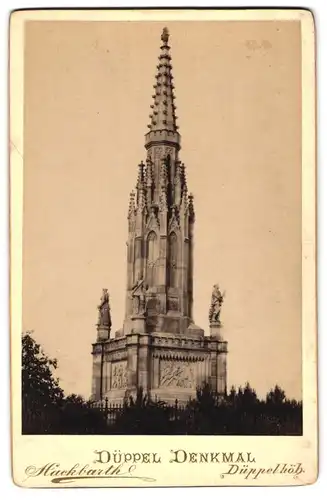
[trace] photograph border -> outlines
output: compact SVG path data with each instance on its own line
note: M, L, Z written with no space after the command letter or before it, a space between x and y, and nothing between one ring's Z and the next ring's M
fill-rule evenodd
M305 474L295 477L284 476L271 478L263 475L256 480L255 484L308 484L314 482L317 476L317 344L316 279L316 110L314 21L310 11L290 9L258 9L220 10L206 9L104 10L48 10L17 11L12 14L10 26L10 266L11 370L12 437L14 481L22 486L53 487L47 477L29 479L29 484L24 484L24 471L31 463L40 461L37 455L31 457L32 443L48 442L47 447L53 447L53 460L61 462L59 439L68 442L71 438L75 443L75 451L69 454L68 465L82 452L91 461L95 442L103 443L103 436L28 436L21 436L21 379L22 284L23 167L24 147L23 141L24 23L33 20L135 21L203 21L207 20L232 21L292 20L301 22L302 42L302 324L303 436L299 437L187 436L174 436L174 447L188 447L195 451L208 448L209 441L215 440L220 446L209 445L214 448L225 447L227 438L229 449L250 449L260 463L265 461L259 455L267 445L266 440L273 438L275 443L270 443L271 454L283 461L295 460L304 464ZM143 467L156 477L156 484L138 484L136 479L134 486L199 486L191 476L180 483L180 472L167 460L165 466L148 465ZM139 449L147 438L157 442L157 448L152 442L153 451L169 455L170 447L163 440L169 438L162 436L129 436L129 449ZM242 477L223 478L218 475L210 476L210 468L203 464L197 464L203 471L203 486L222 484L245 484ZM94 480L91 486L105 486L104 481L99 480L99 485ZM126 437L117 435L117 443ZM73 483L59 486L77 486ZM111 441L116 437L110 436Z

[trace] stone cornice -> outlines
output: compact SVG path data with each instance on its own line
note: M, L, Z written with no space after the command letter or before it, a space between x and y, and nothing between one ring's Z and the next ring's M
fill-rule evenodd
M204 337L199 339L193 338L162 335L164 336L154 335L131 334L126 337L115 339L111 339L103 344L104 346L104 352L107 354L118 351L126 350L127 346L138 345L148 345L153 348L176 349L180 349L184 351L195 351L200 350L206 352L215 352L227 353L227 341L221 341L211 337ZM93 343L93 354L100 354L102 350L102 342Z
M208 358L209 352L193 353L187 351L171 350L159 350L155 349L153 352L153 358L166 359L178 360L191 361L203 361Z

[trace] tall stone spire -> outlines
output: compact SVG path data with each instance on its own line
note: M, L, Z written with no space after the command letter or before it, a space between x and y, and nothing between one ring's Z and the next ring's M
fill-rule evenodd
M154 89L152 109L148 132L145 137L146 158L135 168L136 185L130 196L128 207L128 232L126 253L127 269L125 315L123 328L115 332L115 338L109 338L111 325L109 295L105 289L99 308L98 332L97 341L93 347L93 398L98 400L107 395L112 402L122 403L125 398L136 393L140 387L151 397L158 395L160 399L171 403L178 399L184 402L195 396L197 387L204 382L209 384L213 391L223 395L226 389L226 361L227 343L222 340L221 325L219 318L222 296L216 286L214 290L210 312L210 337L205 339L203 329L195 324L193 314L194 233L195 215L193 195L188 192L186 168L180 157L180 137L176 122L173 81L168 30L164 28L161 37L161 45Z
M146 135L146 141L145 146L147 150L152 144L164 141L170 143L177 145L179 150L180 138L176 122L177 118L175 113L176 107L174 103L174 90L172 70L170 50L168 29L164 27L161 37L162 43L160 49L159 62L157 66L156 81L154 85L153 103L151 106L150 122L148 126L149 131Z
M161 46L154 90L151 119L145 143L147 153L146 162L139 163L136 187L136 199L132 195L129 206L129 227L127 247L128 263L125 325L124 332L145 331L150 333L163 331L169 333L186 334L190 332L189 325L194 333L192 308L193 300L193 234L194 216L193 197L188 195L185 166L179 159L180 143L180 136L176 122L171 61L168 29L164 28L161 37ZM141 320L134 310L133 296L139 279L143 281L145 289L145 312L142 325L134 322Z

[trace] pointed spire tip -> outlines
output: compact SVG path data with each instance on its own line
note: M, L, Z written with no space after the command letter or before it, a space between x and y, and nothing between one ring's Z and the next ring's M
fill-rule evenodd
M150 120L148 127L149 131L146 135L146 140L151 142L156 134L157 140L169 133L171 141L179 143L179 135L176 122L175 111L176 107L174 103L175 97L173 90L174 88L170 62L171 58L169 51L170 48L168 44L169 36L168 28L164 27L161 36L162 44L160 48L159 63L157 66L158 70L155 76L154 91L152 95L153 101L151 105ZM150 144L147 142L146 145Z
M167 27L164 27L163 30L161 37L161 39L164 43L168 43L169 38L169 34L168 29Z

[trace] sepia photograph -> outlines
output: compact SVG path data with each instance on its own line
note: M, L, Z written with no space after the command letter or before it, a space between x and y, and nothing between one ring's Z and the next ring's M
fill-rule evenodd
M145 11L144 18L79 20L61 18L31 19L24 23L23 147L22 206L20 371L20 415L21 435L188 436L304 436L303 254L303 64L301 19L194 19L176 15L150 19ZM22 152L12 136L11 150Z

